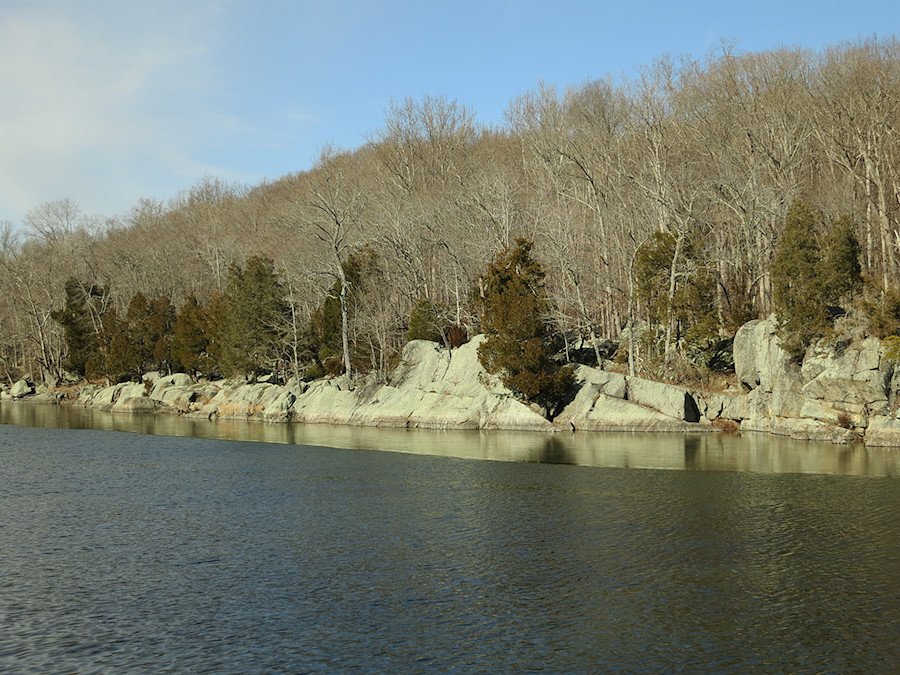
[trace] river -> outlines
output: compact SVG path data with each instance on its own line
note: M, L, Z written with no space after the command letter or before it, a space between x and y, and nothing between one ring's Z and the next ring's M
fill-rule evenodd
M174 417L105 414L69 408L3 403L0 414L0 672L379 672L887 673L900 671L900 488L898 451L801 443L763 435L540 434L405 431L186 420Z

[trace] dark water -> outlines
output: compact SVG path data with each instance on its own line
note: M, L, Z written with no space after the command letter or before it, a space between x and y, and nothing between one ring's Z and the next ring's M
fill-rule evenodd
M549 441L537 435L433 434L336 430L305 430L265 425L196 426L195 437L155 436L97 430L0 426L0 672L478 672L891 673L900 670L900 488L893 454L802 444L766 446L767 437L610 436ZM357 437L353 446L400 450L396 452L286 444L287 436L267 442L225 441L214 437L227 431L247 439L266 434L317 434L317 446ZM99 426L151 424L125 417L93 419ZM59 410L60 426L85 426L85 418ZM23 414L3 405L2 420ZM621 468L622 464L657 464L654 468ZM484 461L468 455L525 461Z

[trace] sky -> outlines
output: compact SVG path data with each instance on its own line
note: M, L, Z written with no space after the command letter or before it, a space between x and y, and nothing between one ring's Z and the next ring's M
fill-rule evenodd
M28 212L45 202L71 198L85 214L106 217L123 215L142 198L168 200L209 176L250 185L309 168L322 147L357 148L382 127L390 102L438 95L468 106L482 124L501 125L511 100L545 83L563 88L607 75L629 78L662 55L702 57L727 39L744 52L801 46L818 50L850 39L900 34L900 3L895 0L818 1L792 0L647 2L639 0L457 0L451 3L428 0L153 0L0 0L0 220L20 225Z

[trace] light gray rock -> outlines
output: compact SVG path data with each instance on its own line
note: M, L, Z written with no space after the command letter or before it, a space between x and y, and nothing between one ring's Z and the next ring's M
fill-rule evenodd
M150 390L149 397L159 400L163 400L163 391L168 388L173 387L191 387L195 384L190 376L184 373L176 373L171 375L157 379Z
M10 389L9 393L14 398L21 398L33 394L35 391L35 386L29 375L14 383Z
M484 338L478 335L471 342L451 351L442 349L434 342L414 341L407 344L402 353L401 361L386 385L370 384L350 390L336 379L311 383L307 389L298 393L293 404L293 419L304 422L376 426L454 429L481 429L554 430L553 426L542 415L518 400L494 378L485 372L478 359L477 350Z
M805 398L829 402L864 405L877 414L888 404L893 368L882 362L882 343L873 337L857 344L851 344L842 349L815 347L810 349L804 360L802 371L803 382L802 391Z
M295 392L285 388L263 408L262 416L265 421L276 422L285 422L290 420L292 412L292 407L296 399Z
M575 430L596 431L696 431L712 428L689 423L638 404L601 393L592 395L592 390L583 388L572 403L564 409L555 421L557 426L567 426Z
M205 414L226 419L245 419L255 417L264 418L265 412L268 407L272 406L285 390L278 385L263 383L248 384L244 383L227 383L221 387L207 403L198 406L198 411ZM272 408L274 416L276 408Z
M584 365L580 365L575 368L574 376L577 383L582 386L589 386L597 393L602 393L615 398L625 399L627 390L627 378L624 374L606 370L602 370Z
M552 430L553 426L543 417L524 404L512 398L508 392L498 395L484 386L476 388L478 372L476 351L471 349L460 352L456 349L451 362L434 383L413 373L404 373L403 379L392 377L391 382L401 381L402 386L373 385L350 391L341 388L331 381L316 382L296 398L293 407L294 419L304 422L376 426L454 429L485 429Z
M38 392L30 400L36 403L41 403L60 404L65 398L65 392L57 390L48 390L50 391Z
M115 403L112 408L112 412L135 413L139 413L158 412L170 408L161 401L144 396L137 397L120 395L119 399Z
M740 385L748 391L753 390L761 384L762 376L760 365L760 357L764 352L765 336L765 323L761 320L753 320L742 325L736 332L733 345L736 377Z
M699 422L701 415L697 404L690 391L686 388L630 376L627 380L627 388L628 400L642 406L654 409L670 417L693 423Z
M774 315L766 319L750 321L739 328L734 339L735 368L738 381L746 391L760 387L777 395L782 392L793 394L793 389L800 390L800 367L792 362L791 356L781 348L775 333L776 323ZM789 401L776 398L772 406L790 412L791 405Z
M752 418L743 420L740 427L741 431L752 431L765 432L789 437L796 440L805 440L827 442L837 444L846 444L858 439L853 431L815 420L807 419L769 417L764 418Z
M734 404L735 399L742 398L737 396L721 393L694 391L691 393L697 405L702 419L710 422L716 419L723 418L727 418L725 411Z
M442 351L437 343L425 340L414 340L407 343L404 347L401 354L401 361L389 378L389 384L395 388L408 387L422 389L443 378L449 366L450 355L447 351Z
M900 420L892 416L879 416L871 419L868 427L866 431L865 440L866 445L882 447L900 447Z
M103 410L109 411L117 401L123 389L129 385L123 383L106 387L102 387L92 392L90 398L85 401L85 405Z

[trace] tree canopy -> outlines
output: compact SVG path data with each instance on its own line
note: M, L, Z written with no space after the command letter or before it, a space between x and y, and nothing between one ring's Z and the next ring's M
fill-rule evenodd
M900 293L900 134L900 40L873 36L814 51L788 48L752 53L726 45L700 59L658 59L631 79L602 78L564 86L539 85L512 100L503 125L483 126L469 107L438 95L392 103L365 145L355 149L328 148L311 168L254 185L236 185L208 176L166 201L142 199L128 212L107 218L89 217L67 198L34 206L21 225L0 227L0 353L7 379L30 372L52 381L66 368L84 375L120 370L180 368L208 373L268 370L310 374L345 371L385 378L409 335L423 335L435 307L456 336L493 331L480 294L469 293L479 276L520 238L530 242L532 259L542 261L542 320L561 341L562 359L589 349L601 360L600 342L619 343L637 374L673 378L684 361L701 366L715 338L727 338L746 320L778 314L784 339L798 357L808 342L835 329L834 317L854 311L860 332L886 336L900 331L896 299ZM251 258L267 260L257 280L268 333L246 319L257 264ZM360 281L350 279L348 263L361 254L369 260ZM143 312L164 318L159 329L138 316ZM517 333L521 319L511 310L504 315ZM144 307L148 304L167 297L171 309Z

